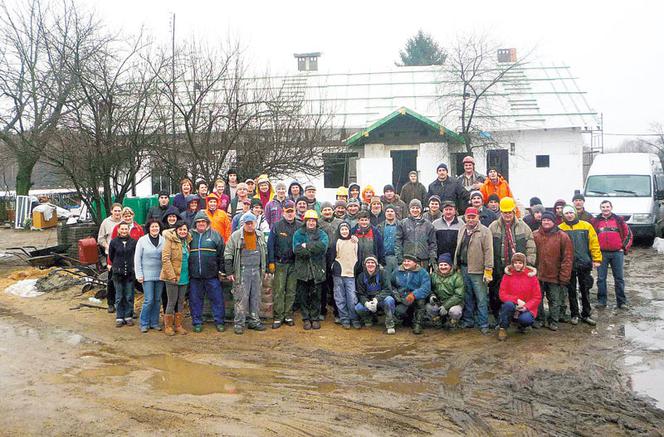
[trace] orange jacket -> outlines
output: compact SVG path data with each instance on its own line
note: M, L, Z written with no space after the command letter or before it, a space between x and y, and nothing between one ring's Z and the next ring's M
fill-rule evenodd
M212 213L206 209L205 212L210 220L210 224L211 228L220 234L226 244L231 234L231 221L228 215L224 211L217 209Z
M485 203L486 204L490 195L495 194L501 199L505 197L514 197L507 181L501 176L499 176L498 182L499 183L495 184L487 177L480 189Z

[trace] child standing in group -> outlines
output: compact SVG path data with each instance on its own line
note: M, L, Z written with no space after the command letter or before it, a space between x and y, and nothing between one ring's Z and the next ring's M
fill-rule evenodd
M334 297L339 313L339 317L343 328L348 330L352 326L357 329L361 329L361 324L355 310L355 306L357 303L354 272L358 261L358 243L357 239L351 237L350 223L344 222L340 223L337 232L337 240L334 246L332 270L334 289Z

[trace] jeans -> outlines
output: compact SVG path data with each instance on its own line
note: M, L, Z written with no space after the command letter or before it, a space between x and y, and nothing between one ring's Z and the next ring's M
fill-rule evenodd
M589 295L590 270L573 270L571 275L570 282L567 288L567 293L570 306L570 315L572 318L581 316L583 318L590 318L591 310ZM581 296L582 306L582 310L580 314L579 307L577 289L577 281L578 283L578 288ZM566 304L564 298L561 305L561 316L565 314L566 310Z
M298 279L297 284L297 292L301 299L301 309L302 319L305 321L316 321L319 319L321 306L320 302L321 298L321 283L317 283L313 280L303 281Z
M514 317L516 309L516 304L508 301L502 304L499 317L500 319L500 327L507 329ZM526 327L530 326L534 323L535 319L533 315L530 311L526 310L522 312L519 312L518 317L516 320L520 327Z
M544 307L544 296L546 296L549 307L548 321L557 323L560 319L562 302L564 301L567 291L566 286L557 284L539 281L542 294L542 300L539 305L537 319L540 320L545 320Z
M447 314L443 318L443 320L460 320L462 316L463 312L463 305L455 305L448 308L446 308ZM426 304L427 311L431 317L435 317L439 316L441 306L436 305Z
M384 298L378 298L378 304L383 310L385 314L385 322L386 328L394 328L394 314L396 306L395 300L392 296L388 296ZM355 311L359 317L364 317L374 313L370 313L366 306L358 302L355 306Z
M113 280L115 291L116 320L122 320L131 319L133 315L134 295L134 278L122 278L124 279L114 278Z
M483 280L483 274L469 274L466 266L462 264L461 269L465 287L464 308L462 320L464 325L468 327L473 327L476 321L479 328L488 328L488 295L487 286Z
M143 281L144 299L139 319L141 328L158 328L159 326L160 303L162 291L164 287L164 282L160 281Z
M397 270L399 266L399 264L395 255L385 255L385 262L386 262L384 270L389 284L391 282L392 278Z
M232 290L234 302L234 325L244 327L247 319L249 319L249 324L251 327L261 324L259 315L262 287L262 278L261 271L259 266L254 266L248 267L242 266L240 274L240 284L235 283Z
M181 285L173 283L166 283L165 286L168 298L167 305L165 310L165 314L172 314L175 312L179 313L183 311L185 298L188 287L188 284L184 285Z
M224 302L221 284L218 278L190 278L190 296L189 294L191 316L193 325L201 325L203 322L202 317L203 301L206 296L211 302L211 307L214 319L215 325L223 324L225 311L224 306Z
M627 303L624 288L624 252L620 251L612 252L606 251L602 251L603 260L601 264L598 268L598 279L597 283L598 289L598 302L603 305L606 305L607 301L607 286L606 281L608 274L608 268L610 264L615 284L615 290L617 305L619 307Z
M343 277L335 275L333 276L334 290L334 297L339 313L340 322L345 325L358 321L358 317L355 311L355 307L358 302L356 294L355 281L354 277Z
M282 321L286 319L293 319L293 305L295 300L297 283L297 279L294 273L294 263L285 264L276 263L273 284L273 317L275 321Z

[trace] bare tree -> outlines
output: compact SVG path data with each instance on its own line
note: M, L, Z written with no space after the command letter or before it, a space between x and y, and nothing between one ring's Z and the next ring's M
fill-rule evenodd
M66 65L73 55L72 48L78 45L84 45L92 30L98 26L92 14L81 13L70 0L64 0L57 6L37 0L11 8L3 2L0 6L0 126L0 138L14 156L18 167L16 177L16 194L27 194L32 184L31 177L34 166L39 159L43 149L53 136L60 118L76 84L75 79Z
M488 132L500 124L499 113L502 109L500 103L499 83L507 80L511 72L523 66L525 57L521 59L510 59L505 62L499 62L497 56L499 46L491 42L487 37L471 35L459 37L454 45L448 50L443 71L448 80L443 81L445 89L440 93L446 96L440 100L444 123L457 127L464 140L466 152L472 153L474 149L493 145L495 141Z

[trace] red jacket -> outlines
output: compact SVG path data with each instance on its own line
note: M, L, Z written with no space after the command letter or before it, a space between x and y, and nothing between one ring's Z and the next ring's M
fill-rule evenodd
M633 241L631 232L628 226L623 219L612 213L609 217L605 218L600 214L593 219L592 224L596 231L599 241L601 251L615 252L622 249L626 253L631 247Z
M510 265L505 268L505 274L502 278L499 293L500 300L503 302L512 302L516 305L518 299L524 300L526 309L535 317L537 316L537 310L542 298L536 269L530 267L526 267L520 272L514 271Z
M135 222L133 222L129 234L130 238L137 240L144 235L144 230L142 226ZM118 233L119 224L114 227L114 228L111 235L111 239L113 239L117 237Z

